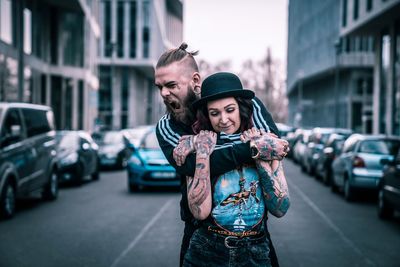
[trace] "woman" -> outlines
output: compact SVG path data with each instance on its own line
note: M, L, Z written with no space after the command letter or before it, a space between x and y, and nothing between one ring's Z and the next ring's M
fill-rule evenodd
M189 248L184 260L184 266L228 266L232 263L245 266L270 266L268 255L268 242L265 236L264 227L267 211L278 217L284 216L289 206L289 199L287 186L280 161L266 162L256 159L254 165L243 165L219 177L210 177L210 156L214 150L219 148L216 142L217 133L221 135L220 139L229 142L250 142L250 146L254 148L264 135L269 133L252 128L252 104L251 99L255 96L252 91L243 89L241 82L236 75L229 73L217 73L205 79L202 86L201 98L193 104L198 110L198 119L193 126L194 133L198 133L194 139L194 146L196 153L196 168L194 177L187 177L188 197L189 207L195 218L201 220L201 226L192 237ZM269 138L278 138L271 134ZM253 157L257 158L257 152Z

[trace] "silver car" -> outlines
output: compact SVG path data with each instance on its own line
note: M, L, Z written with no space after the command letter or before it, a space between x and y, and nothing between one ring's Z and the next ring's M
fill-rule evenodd
M333 177L332 184L332 190L336 191L343 188L345 199L349 201L354 198L356 189L368 189L377 190L381 179L383 175L383 166L380 160L384 159L393 160L394 155L400 145L400 138L377 135L370 135L352 134L345 142L341 154L333 161L332 166Z

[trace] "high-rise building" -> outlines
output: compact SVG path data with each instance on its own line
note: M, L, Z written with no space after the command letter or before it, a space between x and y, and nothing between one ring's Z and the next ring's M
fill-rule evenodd
M94 0L72 0L66 1L44 0L0 0L0 101L13 102L17 101L50 105L54 109L55 121L57 129L84 129L89 130L94 127L94 120L97 116L97 92L99 85L96 63L97 47L97 41L100 35L100 29L97 23L98 2Z
M369 34L340 35L341 25L341 2L336 0L289 0L287 83L289 106L289 123L303 127L333 127L350 128L359 132L372 132L372 113L373 71L375 44L373 36Z
M100 70L99 107L99 124L108 128L117 129L134 127L139 125L156 123L164 112L164 106L154 83L154 68L158 58L166 49L178 46L182 40L183 28L183 3L179 0L100 0L100 17L101 37L99 45L99 54L98 61Z
M400 0L367 0L363 1L353 0L341 0L340 27L340 34L341 38L353 38L353 36L361 36L370 35L374 37L375 42L373 72L373 89L370 91L373 96L372 112L373 130L374 133L390 134L400 135Z

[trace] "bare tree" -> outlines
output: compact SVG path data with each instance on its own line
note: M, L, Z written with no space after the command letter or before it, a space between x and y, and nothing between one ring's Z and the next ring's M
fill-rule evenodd
M285 83L281 66L278 60L273 59L270 49L268 47L266 57L259 62L255 62L250 59L243 63L241 72L239 74L244 85L246 87L254 90L257 96L265 105L272 115L276 122L285 122L287 118L287 108L288 102L285 87Z

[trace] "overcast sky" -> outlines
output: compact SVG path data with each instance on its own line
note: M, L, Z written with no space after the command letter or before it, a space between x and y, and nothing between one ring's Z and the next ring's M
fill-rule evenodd
M256 60L260 60L266 55L267 47L270 47L274 58L280 59L283 64L286 65L287 33L287 0L184 0L184 41L188 43L191 50L200 50L199 59L203 59L211 63L216 63L220 61L231 59L234 66L234 70L237 70L243 61L249 58Z

